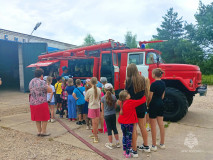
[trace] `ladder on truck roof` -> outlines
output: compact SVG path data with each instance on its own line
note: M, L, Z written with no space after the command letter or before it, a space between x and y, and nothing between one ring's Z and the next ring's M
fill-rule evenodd
M85 46L77 48L62 51L52 52L54 53L49 53L41 55L38 57L41 61L41 59L45 59L57 57L79 56L90 56L99 57L101 51L106 51L114 49L114 50L119 49L127 48L126 45L115 41L111 39L107 40L109 41L102 41L98 43L100 44L89 45L91 46Z

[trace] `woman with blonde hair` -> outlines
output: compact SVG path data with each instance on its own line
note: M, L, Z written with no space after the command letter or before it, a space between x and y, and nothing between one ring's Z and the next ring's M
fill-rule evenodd
M127 68L127 74L126 85L125 89L127 90L131 97L131 99L136 100L140 99L145 95L146 91L145 82L145 78L139 74L138 70L135 64L129 64ZM145 123L145 112L147 112L146 102L136 107L136 112L138 120L138 124L143 138L143 142L142 146L138 147L140 149L138 150L143 150L146 152L150 152L150 149L148 145L148 134L146 130ZM132 156L134 157L138 157L137 150L137 126L138 125L134 124L133 134L132 143Z
M72 95L75 88L74 84L73 83L73 79L71 78L69 78L67 82L67 86L65 90L67 91L68 97L68 117L70 121L75 121L77 117L76 108L76 101Z
M85 100L89 102L88 111L88 117L92 119L93 135L89 136L94 139L93 143L97 143L99 142L98 135L98 128L100 113L100 105L101 95L101 91L96 85L98 82L96 77L92 77L94 78L91 78L91 82L92 88L87 91L86 93Z

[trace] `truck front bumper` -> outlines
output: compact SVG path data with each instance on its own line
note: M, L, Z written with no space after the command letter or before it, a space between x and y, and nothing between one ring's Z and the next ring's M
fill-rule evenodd
M197 88L197 92L201 95L199 96L206 96L207 92L207 84L206 84L204 85L203 85Z

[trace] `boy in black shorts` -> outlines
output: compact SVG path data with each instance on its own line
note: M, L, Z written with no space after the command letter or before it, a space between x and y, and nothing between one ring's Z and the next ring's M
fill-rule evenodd
M55 90L56 96L55 97L57 105L57 109L56 114L59 114L62 107L62 98L61 100L62 86L61 88L62 83L60 82L62 82L62 78L60 77L61 76L57 77L57 83L55 85Z

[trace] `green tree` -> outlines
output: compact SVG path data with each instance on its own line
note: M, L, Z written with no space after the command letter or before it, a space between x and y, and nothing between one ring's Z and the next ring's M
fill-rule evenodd
M187 24L185 28L186 28L187 32L187 38L192 40L201 45L201 47L205 48L206 52L208 53L212 53L213 51L213 12L213 1L211 4L205 5L200 1L198 11L195 15L196 22L198 22L195 25L191 24Z
M178 13L173 11L173 8L170 8L167 12L167 14L161 18L163 18L163 21L160 28L157 28L157 35L154 35L153 38L165 40L173 40L180 39L182 37L184 29L183 26L183 22L182 17L180 18L178 18Z
M183 34L184 30L182 17L180 18L178 18L178 13L173 11L173 8L170 8L167 12L165 16L161 17L163 18L163 21L159 28L157 28L157 35L153 35L153 38L157 40L169 40L166 42L162 43L150 44L150 47L160 50L162 52L163 52L162 56L164 60L168 63L175 63L173 62L180 63L184 63L180 52L177 52L177 45L182 37L183 37Z
M191 64L200 65L203 58L203 52L201 48L197 44L192 42L192 41L185 39L184 38L184 27L183 23L182 18L178 18L178 13L173 11L173 8L170 8L167 12L165 16L163 16L163 21L161 25L161 28L157 28L157 35L153 35L153 38L155 38L155 40L168 40L167 42L151 44L149 44L150 47L158 50L162 52L162 58L168 63L184 63Z
M84 38L84 42L83 45L87 46L95 44L95 40L91 34L86 34L88 35Z
M204 55L202 61L199 65L203 74L213 74L213 68L212 70L213 62L213 56L209 53L213 53L213 8L213 2L207 5L205 5L200 1L199 5L198 10L195 15L196 23L195 25L191 24L187 24L185 25L186 33L186 37L187 39L192 41L193 43L198 45L203 49L205 54Z
M137 40L136 42L137 35L132 35L132 32L128 31L125 36L125 45L126 43L127 47L132 48L137 48Z

